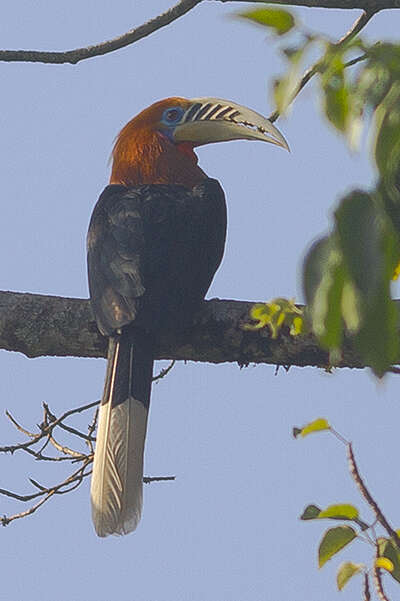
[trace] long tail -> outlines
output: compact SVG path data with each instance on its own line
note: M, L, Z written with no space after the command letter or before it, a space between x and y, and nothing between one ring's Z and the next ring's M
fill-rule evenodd
M104 391L99 414L99 420L91 486L92 518L97 535L103 537L113 534L121 535L133 531L137 526L140 519L142 507L143 456L150 397L153 366L153 346L151 340L140 333L133 339L127 333L115 338L109 338L108 361Z

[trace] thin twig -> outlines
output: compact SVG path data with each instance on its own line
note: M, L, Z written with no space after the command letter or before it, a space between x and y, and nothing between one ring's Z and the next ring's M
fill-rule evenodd
M49 439L51 443L58 451L75 458L76 459L82 459L86 458L86 455L85 455L67 447L62 445L55 440L53 436L52 435Z
M372 9L377 10L392 9L396 9L400 8L400 0L268 0L268 4L277 4L293 6L304 6L314 8L343 9L358 9L367 10ZM249 1L265 3L265 0L213 0L221 3L234 2L248 3Z
M165 377L173 368L175 364L176 361L174 360L173 359L167 367L160 370L159 375L158 373L156 377L155 375L152 379L153 382L158 381Z
M351 443L348 443L347 448L348 452L349 470L362 495L375 514L377 520L383 527L392 539L399 550L400 550L400 539L396 531L392 528L376 502L367 488L359 472L355 459Z
M363 601L371 601L371 597L369 583L369 578L368 573L364 573L363 593Z
M39 499L35 504L25 511L9 516L0 517L0 523L4 526L15 520L31 515L37 511L44 503L55 495L67 494L77 488L87 476L91 474L89 467L93 461L94 454L93 449L93 443L95 439L92 435L96 426L97 420L98 408L96 408L95 414L88 428L88 435L83 436L90 449L89 454L80 453L67 446L62 445L54 438L54 431L57 427L63 428L63 419L97 406L99 402L97 401L68 411L58 418L50 411L48 404L43 403L43 422L38 426L40 431L37 435L23 428L8 412L7 415L17 430L25 434L30 440L11 447L3 447L3 450L22 450L33 456L36 460L80 462L81 466L61 482L49 487L44 486L32 478L28 478L37 491L23 495L4 489L0 489L0 494L24 502L28 502ZM165 481L173 481L176 476L161 476L153 477L145 476L142 480L146 483ZM43 450L49 443L61 454L53 457L43 455ZM80 438L81 433L73 428L67 429L74 436ZM40 441L44 441L39 450L34 450L31 446ZM163 371L165 375L172 368L172 364Z
M375 588L377 595L381 601L390 601L386 595L383 588L382 575L382 570L375 565L372 572L374 581ZM376 556L377 560L380 557L379 552L379 546L376 542Z
M50 421L52 424L52 428L56 425L68 432L85 440L88 441L88 437L91 434L85 434L74 428L63 423L62 422L68 417L75 414L91 408L99 404L101 401L96 401L87 405L70 411L65 413L59 418L52 414L47 404L43 402L43 406L44 406ZM95 441L95 437L90 440Z
M21 426L9 412L10 411L6 410L5 413L8 418L19 431L27 436L31 438L35 438L39 435L31 432L30 432Z
M97 407L94 413L93 419L89 426L88 427L88 434L87 441L86 441L91 453L93 454L94 452L93 441L93 437L92 436L97 424L97 422L99 411L99 407Z
M337 47L341 47L353 39L365 26L371 19L379 10L376 6L363 11L361 15L356 19L348 31L335 45Z
M340 48L342 47L350 41L361 31L374 15L378 12L378 8L372 8L369 10L365 10L355 21L347 33L334 44L335 47ZM302 90L312 78L315 75L323 71L325 64L324 59L319 59L305 71L299 83L293 93L287 106L290 106ZM275 121L279 118L280 114L278 110L276 110L268 117L271 122ZM360 57L356 57L358 58L348 62L345 66L350 66L364 59Z
M152 482L167 481L173 481L175 480L175 476L166 476L154 477L150 477L144 476L143 478L143 482L147 484Z
M177 4L161 14L141 25L125 33L110 40L94 45L66 51L51 52L32 50L0 50L0 61L15 62L37 62L51 64L62 64L64 63L75 64L83 60L110 53L134 43L171 23L188 12L203 0L180 0Z
M25 511L9 516L3 516L0 521L4 527L13 521L33 514L47 501L55 494L62 494L69 492L75 488L81 483L83 479L90 475L92 471L85 472L85 468L92 462L89 459L87 462L62 482L50 488L41 490L33 495L23 497L14 493L0 489L1 494L15 498L19 500L31 500L40 496L44 497L39 502ZM74 485L65 490L62 489L71 484Z

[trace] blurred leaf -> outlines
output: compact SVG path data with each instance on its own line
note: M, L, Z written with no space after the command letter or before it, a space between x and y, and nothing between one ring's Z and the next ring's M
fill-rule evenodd
M317 519L321 511L321 510L318 506L314 505L308 505L303 512L303 513L300 517L301 520L310 520Z
M395 81L392 85L390 90L376 110L375 121L376 136L374 147L374 154L376 163L382 177L392 177L399 170L400 160L400 81Z
M344 273L342 265L342 256L336 244L335 238L331 236L321 239L313 245L306 257L304 267L303 284L311 319L312 329L323 347L331 349L339 349L342 342L343 328L340 302L344 283Z
M400 77L400 44L382 43L376 44L369 48L368 53L372 60L384 67L395 77Z
M324 61L327 65L321 77L322 88L324 93L324 106L326 115L330 122L341 132L345 132L350 111L350 95L348 86L345 75L345 70L343 56L342 52L327 50Z
M400 263L398 263L394 271L394 273L392 277L393 280L397 280L399 278L400 272Z
M259 8L238 13L239 17L247 19L253 22L267 27L273 29L277 35L283 35L290 31L296 24L294 16L287 10L275 8Z
M361 312L359 304L360 302L357 290L353 282L348 279L344 282L341 303L341 307L342 315L348 331L351 333L357 332L360 326Z
M378 62L370 60L360 72L354 86L354 93L353 98L357 99L358 103L367 108L374 110L383 100L390 88L392 80L390 73L386 66Z
M399 552L391 539L383 538L377 538L379 557L388 559L394 567L390 571L391 576L399 582L400 582L400 552Z
M364 567L364 564L355 564L351 562L346 562L341 565L338 570L337 575L337 581L338 591L342 590L349 580L355 575L363 571Z
M305 38L301 45L285 48L282 51L288 63L288 67L286 73L274 81L273 95L277 110L282 115L286 112L296 93L302 77L302 66L304 59L314 40L311 38Z
M375 567L382 569L384 569L389 572L393 572L394 568L392 561L385 557L380 557L375 560Z
M340 246L347 272L356 289L355 300L351 308L348 297L346 319L355 326L359 318L359 326L354 336L356 346L366 364L370 365L380 378L398 357L397 311L390 295L390 282L399 258L399 245L397 236L377 201L369 195L360 191L354 191L343 199L335 213L336 225Z
M337 526L339 527L332 528L326 531L319 546L318 557L319 567L321 567L337 553L357 537L355 530L349 526Z
M312 433L330 429L330 426L328 422L325 418L318 418L302 427L299 434L304 438L306 436Z

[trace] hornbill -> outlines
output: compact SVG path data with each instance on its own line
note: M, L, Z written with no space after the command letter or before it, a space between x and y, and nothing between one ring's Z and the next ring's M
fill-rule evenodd
M189 326L194 313L205 295L223 256L226 232L226 209L224 193L218 181L208 178L198 165L193 148L209 143L239 139L262 140L288 149L285 139L270 121L254 111L233 102L216 98L169 98L155 103L131 120L118 135L115 143L110 183L101 194L92 214L87 239L89 285L91 302L100 332L109 338L107 371L100 411L91 487L92 516L96 533L102 537L112 534L125 534L135 529L140 519L142 502L143 455L151 388L154 355L158 339L166 331L182 332Z

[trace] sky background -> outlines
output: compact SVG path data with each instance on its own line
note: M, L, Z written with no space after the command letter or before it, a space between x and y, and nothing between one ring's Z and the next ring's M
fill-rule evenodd
M309 502L322 506L347 501L359 506L365 519L372 519L348 474L344 447L330 435L315 435L298 442L291 437L291 429L323 415L352 442L364 477L394 526L400 527L400 482L393 466L398 454L399 379L391 375L379 384L368 371L341 369L330 375L314 368L296 368L274 375L274 367L179 363L166 379L154 386L145 460L146 475L176 475L176 482L146 485L142 523L134 534L121 538L97 539L91 524L88 481L74 493L53 499L34 515L0 530L2 565L0 597L12 601L276 601L359 600L360 580L355 578L341 594L336 591L335 573L342 560L370 561L372 549L358 541L318 571L316 558L319 539L329 522L305 523L297 519ZM273 110L268 86L283 67L275 42L264 30L232 18L245 4L205 2L183 18L129 48L73 66L1 63L0 138L2 201L0 227L1 289L87 298L85 238L91 211L109 176L108 160L115 135L130 118L154 101L172 95L221 97L243 103L267 115ZM292 154L266 144L239 142L202 147L198 152L202 169L222 183L228 200L229 222L225 257L207 297L258 300L284 296L302 300L300 277L303 257L313 240L328 229L332 212L341 195L355 186L370 186L376 177L368 158L368 145L353 156L323 119L311 85L302 92L289 117L277 123L291 145ZM2 0L0 35L2 48L62 50L95 43L119 34L170 7L169 0L137 1L73 0L66 2ZM41 420L41 402L46 400L56 414L100 398L106 363L100 359L58 358L27 359L24 355L0 351L0 404L30 429ZM64 465L36 463L29 455L0 456L0 487L30 493L28 475L48 485L63 478ZM338 39L360 12L298 8L294 11L308 27ZM395 39L399 29L398 11L385 11L366 27L370 39ZM22 440L5 418L0 416L0 445ZM16 513L26 506L0 497L0 514ZM385 578L388 593L398 590Z

